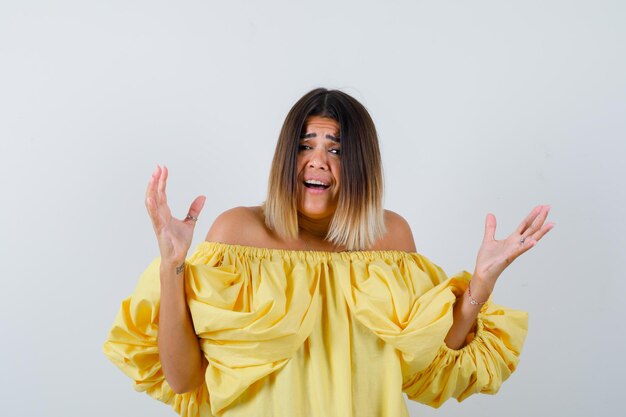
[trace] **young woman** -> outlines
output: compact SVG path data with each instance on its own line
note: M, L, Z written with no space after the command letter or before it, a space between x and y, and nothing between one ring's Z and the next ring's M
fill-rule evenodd
M203 195L194 200L185 219L172 218L166 199L167 167L157 167L148 185L146 203L161 253L144 272L135 293L124 301L104 348L105 354L136 382L136 388L170 405L182 416L408 416L402 392L412 399L436 407L452 396L460 400L476 392L494 393L515 369L526 332L526 314L490 303L489 298L501 273L514 259L532 247L554 226L546 222L549 206L536 206L515 231L504 240L495 240L496 218L489 213L473 276L465 272L450 278L416 250L410 228L402 216L382 208L382 170L376 130L366 109L353 98L337 90L316 89L303 96L290 110L280 134L270 174L267 201L260 207L237 207L218 216L202 244L189 256L194 227L206 199Z

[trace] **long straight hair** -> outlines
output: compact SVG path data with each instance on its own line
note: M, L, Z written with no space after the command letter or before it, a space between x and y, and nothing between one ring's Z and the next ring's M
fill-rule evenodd
M385 233L383 213L383 179L382 166L376 129L370 115L362 104L342 91L319 88L309 92L296 102L289 112L282 127L274 155L269 180L267 198L264 205L264 212L266 225L284 239L297 239L299 231L298 227L297 202L298 194L297 161L300 139L307 118L313 116L328 117L339 123L341 141L340 172L341 184L339 190L338 204L325 239L337 245L345 246L349 250L366 250Z

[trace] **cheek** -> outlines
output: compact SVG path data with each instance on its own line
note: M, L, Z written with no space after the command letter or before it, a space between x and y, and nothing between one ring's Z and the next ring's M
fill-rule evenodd
M338 160L332 164L332 168L331 168L335 179L337 183L339 183L341 178L341 166Z
M303 169L305 164L305 161L303 157L299 155L297 158L296 166L297 172L299 175L301 171L302 172Z

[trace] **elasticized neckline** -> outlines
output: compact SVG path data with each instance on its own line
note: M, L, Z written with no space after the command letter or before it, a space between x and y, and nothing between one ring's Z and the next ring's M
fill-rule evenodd
M359 251L344 251L340 252L311 250L296 250L273 248L266 248L216 242L203 241L197 245L197 251L226 252L234 252L241 255L260 258L271 257L276 256L307 259L312 258L316 259L325 258L362 259L395 259L409 257L416 255L416 253L397 250Z

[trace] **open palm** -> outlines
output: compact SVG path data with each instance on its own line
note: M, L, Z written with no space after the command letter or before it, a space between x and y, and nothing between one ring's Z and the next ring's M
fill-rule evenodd
M545 223L546 219L550 210L550 206L542 205L534 208L530 213L520 224L516 231L503 240L495 240L496 224L496 217L492 214L488 214L485 223L485 232L482 244L477 255L475 275L479 277L487 284L493 287L497 279L507 266L511 264L516 258L530 249L548 232L554 227L554 223Z
M150 179L146 193L146 199L145 203L158 241L162 261L178 265L184 261L191 244L195 223L206 200L206 196L199 196L192 202L186 218L182 220L174 218L167 203L166 186L168 171L167 167L158 166Z

